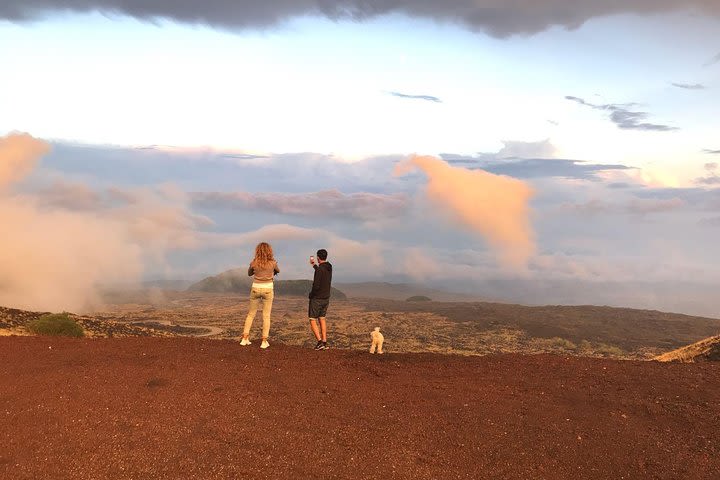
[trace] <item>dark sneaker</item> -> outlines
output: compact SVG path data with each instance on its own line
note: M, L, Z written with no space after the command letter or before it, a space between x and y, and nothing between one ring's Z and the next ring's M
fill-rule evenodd
M321 350L325 348L322 341L318 341L315 347L314 346L314 350Z
M329 349L329 345L328 347L327 342L321 342L323 343L322 348L323 350L328 349Z

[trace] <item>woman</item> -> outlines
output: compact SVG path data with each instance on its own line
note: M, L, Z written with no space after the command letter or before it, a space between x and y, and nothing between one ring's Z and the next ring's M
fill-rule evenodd
M248 271L248 276L253 276L253 282L250 294L250 308L245 322L243 336L240 345L250 345L249 335L252 324L260 303L262 301L262 308L263 324L261 348L265 349L269 347L268 339L270 326L270 321L272 306L274 295L273 284L274 276L280 272L278 265L274 258L272 248L268 243L262 242L257 245L255 251L255 256L250 265Z

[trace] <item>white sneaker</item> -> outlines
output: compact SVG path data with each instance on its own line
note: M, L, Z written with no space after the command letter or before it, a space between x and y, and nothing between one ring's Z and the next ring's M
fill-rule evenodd
M265 349L269 347L270 345L267 340L263 340L260 347L261 349Z
M247 338L243 338L240 343L240 345L245 346L250 345L252 342Z

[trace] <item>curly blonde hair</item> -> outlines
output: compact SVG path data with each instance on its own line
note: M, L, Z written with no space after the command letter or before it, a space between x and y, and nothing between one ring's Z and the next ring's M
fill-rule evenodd
M252 262L253 265L260 268L264 268L269 266L275 261L273 251L271 245L265 242L261 242L256 246L255 251L255 256Z

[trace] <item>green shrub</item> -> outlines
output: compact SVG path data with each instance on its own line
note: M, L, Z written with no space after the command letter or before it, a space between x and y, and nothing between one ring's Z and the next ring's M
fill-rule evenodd
M531 344L536 347L544 349L555 350L561 350L574 351L578 348L576 344L569 340L563 338L557 337L552 338L536 338L531 340Z
M555 337L550 340L555 347L567 350L573 350L577 349L577 345L575 345L572 341L559 337Z
M40 335L78 337L84 337L84 331L82 326L69 316L66 312L58 314L46 314L39 318L28 323L27 327L30 332Z
M580 346L580 349L583 354L590 355L598 355L613 358L623 357L626 353L618 347L603 343L593 343L583 339Z
M603 343L595 343L595 350L597 353L607 357L621 357L625 355L624 351L618 347L611 345Z

